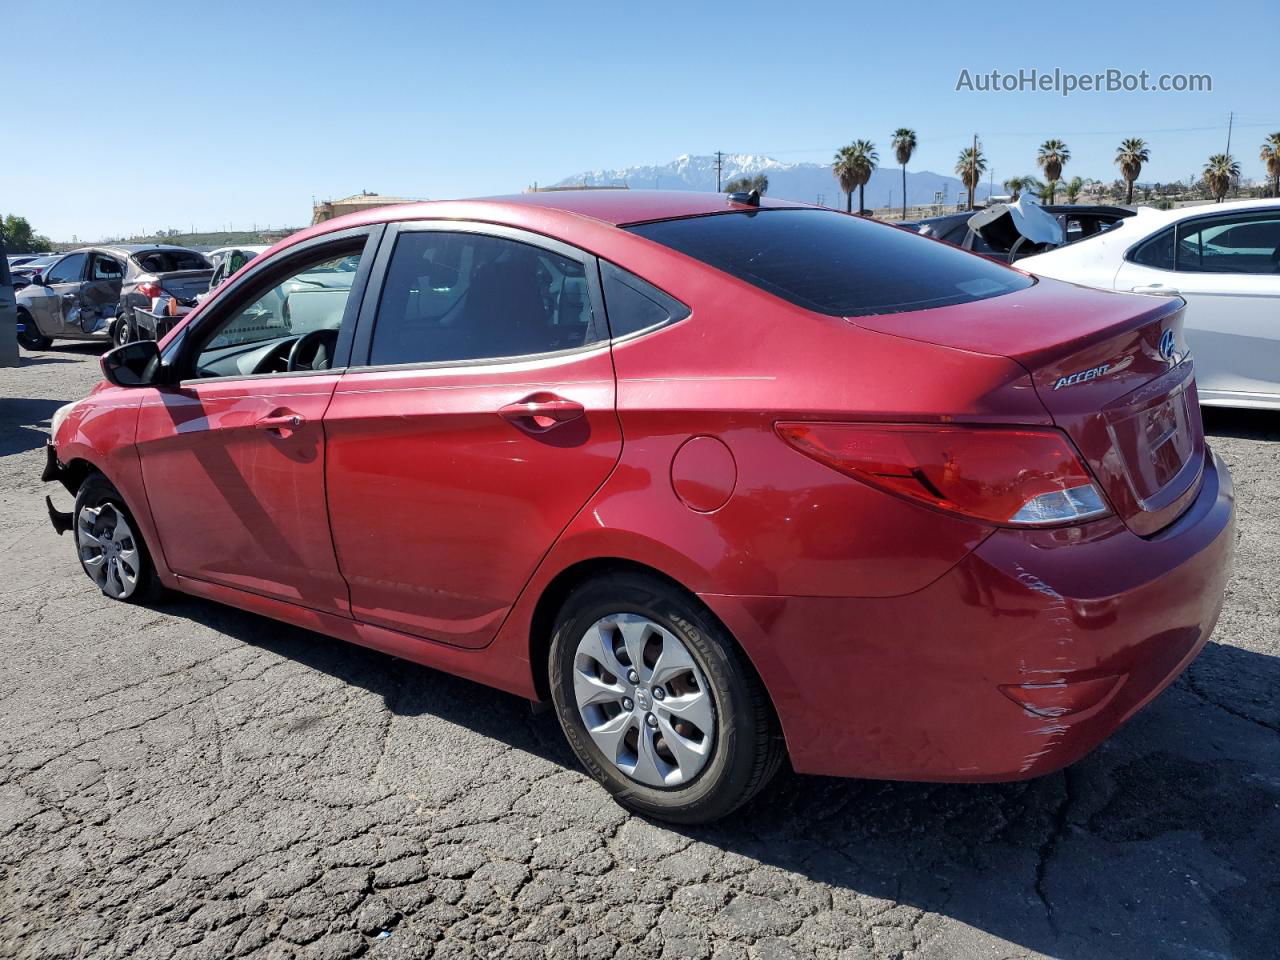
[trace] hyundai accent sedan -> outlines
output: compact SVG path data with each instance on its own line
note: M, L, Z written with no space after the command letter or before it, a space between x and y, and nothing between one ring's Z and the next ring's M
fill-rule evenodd
M129 343L102 358L107 383L55 415L45 475L76 495L71 513L48 506L56 528L72 531L81 566L108 597L133 603L169 588L242 608L552 704L574 752L588 772L628 807L673 822L720 818L756 794L785 759L800 773L936 781L997 781L1044 775L1082 757L1172 681L1206 643L1222 604L1235 522L1229 474L1205 444L1179 301L1095 291L1034 277L944 244L853 216L750 196L592 190L383 208L328 222L289 238L239 271L162 342ZM314 282L347 264L349 282Z

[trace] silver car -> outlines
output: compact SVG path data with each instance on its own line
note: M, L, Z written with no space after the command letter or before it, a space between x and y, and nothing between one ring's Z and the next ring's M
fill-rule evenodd
M115 245L86 247L64 255L32 277L31 283L17 292L19 343L31 350L47 349L55 339L125 343L137 336L133 310L150 306L152 298L168 294L184 304L194 304L196 296L207 289L213 268L201 253L172 245L151 244L147 245Z

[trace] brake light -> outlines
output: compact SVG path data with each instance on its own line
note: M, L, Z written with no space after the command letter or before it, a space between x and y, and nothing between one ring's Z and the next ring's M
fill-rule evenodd
M138 279L136 287L136 292L148 298L154 299L161 296L163 292L161 284L158 278L150 276L143 276Z
M993 524L1015 526L1041 526L1077 522L1110 513L1104 497L1065 434L1053 429L916 425L892 425L814 422L777 423L778 434L801 452L838 471L865 483L934 507Z

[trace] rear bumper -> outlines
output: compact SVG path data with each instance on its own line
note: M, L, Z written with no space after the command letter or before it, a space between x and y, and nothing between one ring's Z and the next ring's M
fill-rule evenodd
M999 530L943 577L917 593L895 598L732 597L708 594L703 598L742 642L774 699L796 770L827 775L938 781L993 781L1029 778L1054 771L1084 756L1175 679L1206 643L1221 610L1234 538L1234 503L1229 471L1210 451L1198 497L1176 522L1150 539L1137 536L1115 517L1059 531Z

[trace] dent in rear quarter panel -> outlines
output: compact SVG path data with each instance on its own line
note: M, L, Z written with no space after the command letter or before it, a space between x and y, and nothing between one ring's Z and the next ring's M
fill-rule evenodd
M82 460L92 465L121 493L139 525L162 581L170 585L171 574L165 562L144 486L135 443L138 414L145 390L104 386L95 390L70 413L60 428L56 443L57 458L64 466L74 460Z

